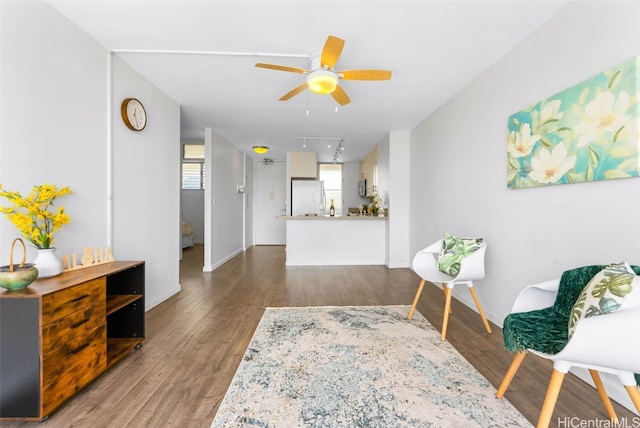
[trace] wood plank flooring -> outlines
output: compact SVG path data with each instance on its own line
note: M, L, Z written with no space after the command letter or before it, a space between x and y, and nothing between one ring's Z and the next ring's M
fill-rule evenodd
M171 427L209 427L265 308L287 306L364 305L410 305L420 280L410 269L388 269L382 266L338 267L285 267L284 246L256 246L239 255L212 272L202 273L203 250L201 245L184 251L180 277L182 291L146 313L146 338L140 351L134 351L104 374L42 423L13 422L0 424L4 427ZM447 335L451 344L497 388L512 359L512 354L503 349L501 330L492 324L493 334L487 334L477 313L454 300ZM535 425L551 371L549 362L531 355L526 358L505 396ZM595 390L571 374L565 380L551 425L557 426L558 417L606 418L606 414ZM417 309L440 331L444 301L442 291L427 283ZM633 418L634 414L615 403L618 415Z

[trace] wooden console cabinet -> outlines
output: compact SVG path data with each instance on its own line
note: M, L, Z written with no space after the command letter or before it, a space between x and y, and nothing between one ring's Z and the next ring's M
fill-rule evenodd
M14 291L0 290L0 420L44 420L65 401L83 388L133 349L138 349L144 339L144 321L145 263L140 261L130 262L116 261L62 273L54 278L39 279L26 288Z

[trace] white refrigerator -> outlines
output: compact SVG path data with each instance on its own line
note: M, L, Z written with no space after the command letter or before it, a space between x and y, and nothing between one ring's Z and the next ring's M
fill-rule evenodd
M326 198L324 190L324 182L317 180L294 180L291 181L291 216L310 215L324 215L326 208Z

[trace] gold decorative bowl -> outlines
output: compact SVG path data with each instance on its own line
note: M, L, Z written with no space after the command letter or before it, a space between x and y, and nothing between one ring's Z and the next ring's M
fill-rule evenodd
M26 258L26 248L23 241L19 238L16 238L12 243L10 249L10 265L0 266L0 286L8 290L18 290L26 287L38 278L38 270L33 263L25 264ZM18 241L22 244L23 250L23 257L21 263L16 266L13 263L13 251L16 241Z

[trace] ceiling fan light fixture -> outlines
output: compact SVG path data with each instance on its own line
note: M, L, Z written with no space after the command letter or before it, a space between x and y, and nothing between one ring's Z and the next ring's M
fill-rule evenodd
M253 151L258 154L264 154L268 152L269 148L267 146L263 146L255 145L257 146L253 146Z
M329 94L333 92L336 88L338 84L338 77L335 73L328 70L321 69L311 72L307 77L307 83L309 90L317 94Z

